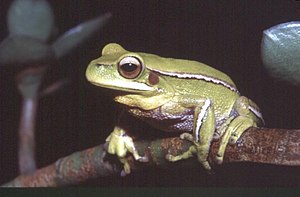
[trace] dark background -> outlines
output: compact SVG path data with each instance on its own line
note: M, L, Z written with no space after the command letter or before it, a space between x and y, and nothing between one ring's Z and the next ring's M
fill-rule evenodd
M52 95L41 99L37 119L36 137L37 143L37 160L39 168L51 164L59 158L74 152L103 143L106 137L112 130L118 111L114 104L104 91L87 83L84 74L88 63L99 56L104 45L111 42L119 43L127 49L133 51L141 51L158 54L162 56L197 60L212 66L228 74L234 81L242 94L254 100L262 110L267 126L271 128L300 128L299 86L294 86L270 77L264 69L260 57L260 47L263 30L280 23L300 20L300 2L289 0L281 0L205 1L195 0L186 1L178 0L166 1L72 0L49 0L53 8L58 29L60 34L72 27L82 22L107 12L111 12L113 17L103 30L51 68L45 78L43 88L60 78L70 78L73 82L68 86ZM84 185L111 186L267 186L300 186L300 167L289 167L244 163L237 163L218 167L215 175L209 176L204 173L200 166L196 169L182 168L176 165L166 169L146 169L123 178L115 176L89 182ZM0 184L10 180L18 175L17 158L17 132L21 102L21 98L15 87L15 71L1 67L0 82ZM0 37L2 41L7 34L6 23L6 14L11 1L4 0L0 4Z

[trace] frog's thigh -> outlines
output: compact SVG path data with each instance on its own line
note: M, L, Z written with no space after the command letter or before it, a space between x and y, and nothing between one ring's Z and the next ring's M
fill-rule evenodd
M214 140L218 140L222 135L223 137L223 135L227 129L231 122L231 121L236 117L232 116L230 117L220 126L218 130L215 131L214 136Z
M254 121L251 119L247 117L241 116L239 116L235 118L229 125L221 139L220 145L216 158L216 162L220 164L223 162L223 159L227 144L228 144L229 140L235 143L240 136L241 136L244 131L250 127L255 125Z
M176 156L168 155L167 158L170 161L177 161L182 159L186 159L193 156L193 154L197 153L198 160L204 167L205 169L209 170L211 169L207 159L210 147L211 142L213 138L215 127L215 120L211 104L211 101L209 99L202 101L202 105L198 105L195 109L194 118L194 129L193 127L194 136L188 133L185 133L180 136L183 139L191 141L195 144L189 148L189 150L180 155Z
M200 108L202 109L197 108L194 114L198 114L197 118L194 123L195 142L197 153L198 160L203 166L206 170L211 170L211 168L207 160L210 148L211 142L212 142L215 130L215 118L213 110L213 107L210 101L211 100L206 100L204 106Z

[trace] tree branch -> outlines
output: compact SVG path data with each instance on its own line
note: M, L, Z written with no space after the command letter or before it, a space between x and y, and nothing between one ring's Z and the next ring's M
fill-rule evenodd
M23 98L22 109L22 110L19 129L19 147L18 151L19 165L19 170L21 174L35 171L36 169L35 154L35 123L38 104L38 100L35 98Z
M5 187L52 187L69 185L81 183L91 178L102 177L118 173L121 171L121 166L117 160L109 155L105 158L106 152L103 144L83 151L74 153L66 157L60 159L53 164L38 170L31 174L27 175L22 175L16 178L12 181L3 185ZM300 130L277 129L259 128L249 128L242 136L235 145L227 146L224 159L224 163L237 162L252 162L291 166L300 166ZM191 144L190 142L176 138L167 138L151 141L142 141L134 142L141 156L145 154L151 159L148 163L142 163L134 161L133 157L129 154L128 159L133 170L137 170L150 165L164 166L171 163L164 159L167 154L177 155L187 150ZM209 156L210 161L213 163L219 146L219 142L213 142L211 152ZM190 159L183 162L189 162L194 159Z

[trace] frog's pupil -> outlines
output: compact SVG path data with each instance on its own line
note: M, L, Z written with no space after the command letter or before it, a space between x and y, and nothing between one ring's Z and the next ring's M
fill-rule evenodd
M127 63L121 66L121 67L123 71L128 72L132 72L136 70L137 69L137 65L136 65L132 63Z

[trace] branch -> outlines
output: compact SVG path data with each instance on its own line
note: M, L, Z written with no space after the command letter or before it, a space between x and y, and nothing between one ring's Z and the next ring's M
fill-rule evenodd
M53 164L38 170L29 175L22 175L16 178L12 181L3 185L5 187L52 187L69 185L81 183L91 178L102 177L118 173L120 174L121 168L120 164L116 161L114 157L111 158L105 157L106 153L103 144L83 151L74 153L66 157L60 159ZM225 153L224 163L237 162L252 162L291 166L300 166L300 130L277 129L259 128L249 128L242 136L235 145L228 146ZM166 154L170 153L174 155L180 154L188 149L191 144L190 142L176 138L166 138L153 141L142 141L134 142L141 156L145 154L151 159L148 163L135 162L131 155L128 156L132 170L137 170L150 165L164 166L171 163L165 160ZM219 142L213 142L209 159L213 162L219 146ZM190 162L194 159L190 159L183 162ZM198 164L194 161L194 165Z
M21 174L35 171L36 170L35 153L35 126L36 116L38 104L38 100L35 98L23 98L22 109L19 130L19 145L18 150L19 166L19 170Z
M18 73L16 79L17 86L23 100L22 104L22 108L20 121L19 126L19 149L18 153L19 161L19 169L21 174L32 172L36 170L35 153L35 126L38 104L38 99L37 97L42 78L43 75L46 69L47 65L30 65L25 68Z
M61 79L57 81L50 85L44 89L39 93L39 98L41 98L45 96L49 95L61 89L65 86L69 84L71 81L68 79Z

